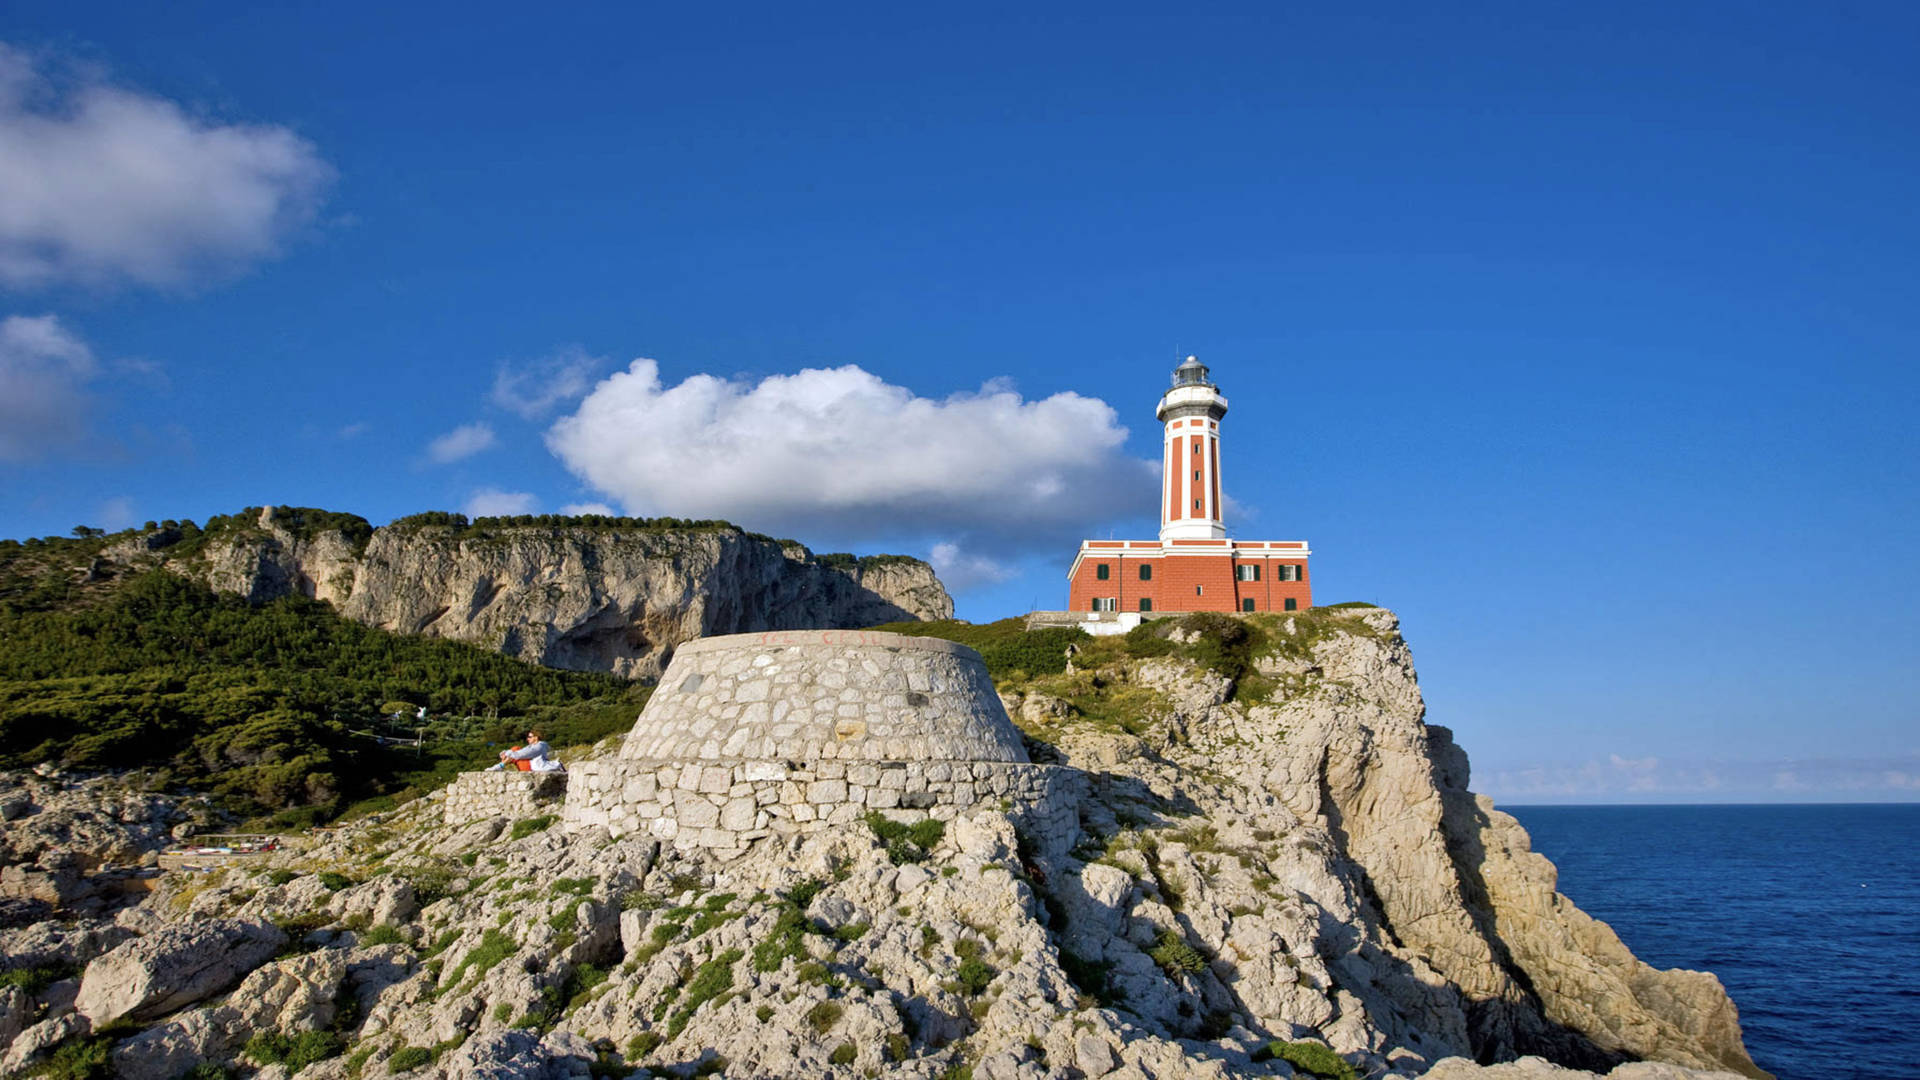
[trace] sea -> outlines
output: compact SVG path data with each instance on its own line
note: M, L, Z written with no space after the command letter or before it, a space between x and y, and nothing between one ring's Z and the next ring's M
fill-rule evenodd
M1587 913L1608 923L1639 958L1655 967L1703 970L1716 973L1738 1007L1747 1050L1757 1064L1784 1080L1920 1079L1920 805L1502 806L1525 826L1536 850L1559 868L1559 889Z

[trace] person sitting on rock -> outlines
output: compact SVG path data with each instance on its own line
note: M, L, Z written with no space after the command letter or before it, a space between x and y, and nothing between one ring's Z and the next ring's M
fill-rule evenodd
M500 771L512 767L527 771L563 771L559 761L551 758L551 747L545 742L537 728L527 732L525 745L500 752L500 762L488 771Z

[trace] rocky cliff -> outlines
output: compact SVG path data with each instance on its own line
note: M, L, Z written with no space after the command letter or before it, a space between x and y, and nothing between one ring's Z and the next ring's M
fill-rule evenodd
M549 811L449 822L436 796L312 840L309 849L213 877L169 875L157 895L110 918L78 911L55 935L43 924L0 935L0 955L41 957L49 976L13 980L0 1004L8 1071L63 1053L106 1059L132 1080L172 1080L200 1061L233 1062L271 1078L652 1076L1014 1078L1299 1076L1576 1077L1604 1071L1616 1080L1764 1076L1745 1055L1733 1006L1711 974L1654 970L1554 890L1553 870L1514 821L1468 791L1466 759L1443 729L1427 726L1410 656L1391 613L1375 609L1268 620L1260 646L1236 654L1182 623L1168 640L1082 643L1068 670L1001 687L1036 756L1068 767L1082 787L1078 844L1068 853L1043 851L991 806L899 835L882 821L764 842L730 857L600 831L561 832Z
M287 508L265 508L222 522L196 538L164 529L117 543L101 554L101 570L159 564L259 602L296 592L329 602L350 618L383 629L457 639L548 666L640 676L657 676L673 646L696 637L774 629L857 628L898 620L950 618L953 601L925 562L900 556L819 558L804 548L716 524L682 528L594 523L595 518L557 524L404 520L375 530L356 517Z

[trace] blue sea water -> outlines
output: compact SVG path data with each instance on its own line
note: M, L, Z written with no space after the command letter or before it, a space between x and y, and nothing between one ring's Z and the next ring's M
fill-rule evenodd
M1503 807L1527 828L1535 849L1560 868L1559 889L1589 914L1610 924L1637 957L1657 967L1708 970L1719 976L1739 1009L1747 1049L1757 1064L1785 1080L1920 1077L1920 805Z

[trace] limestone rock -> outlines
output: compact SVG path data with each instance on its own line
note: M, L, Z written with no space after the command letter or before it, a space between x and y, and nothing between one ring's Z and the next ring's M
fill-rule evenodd
M287 940L283 933L269 924L236 920L211 920L167 927L118 946L87 965L75 1008L96 1027L124 1018L142 1020L155 1018L228 988L273 955Z
M548 666L657 677L675 646L694 638L759 630L863 627L901 620L950 618L953 601L925 562L900 557L822 562L800 545L724 529L655 530L524 525L468 529L404 523L369 530L311 529L274 508L263 508L252 522L215 533L182 558L140 542L117 545L102 557L126 570L158 565L259 602L294 593L328 601L348 617L383 629L463 640Z

